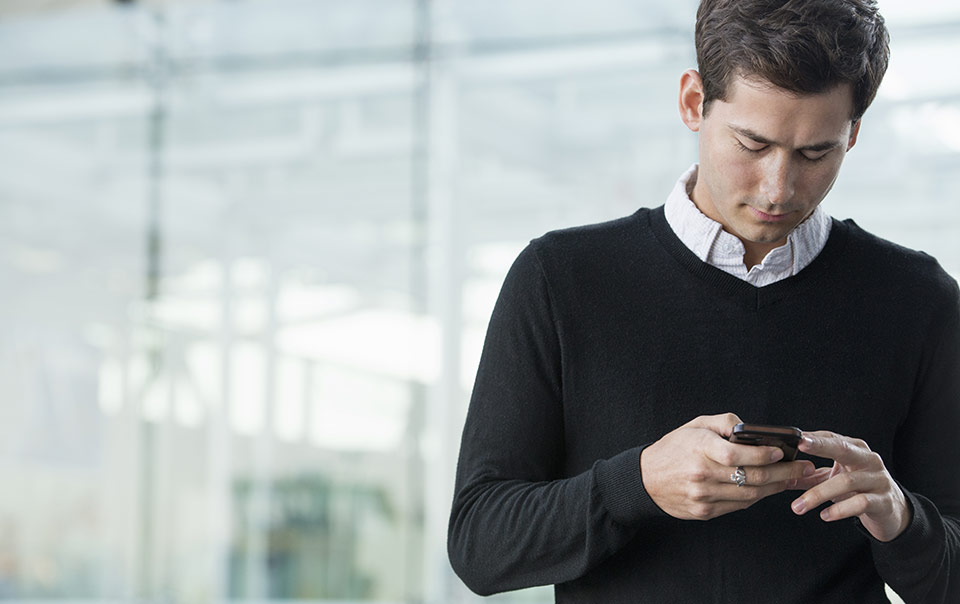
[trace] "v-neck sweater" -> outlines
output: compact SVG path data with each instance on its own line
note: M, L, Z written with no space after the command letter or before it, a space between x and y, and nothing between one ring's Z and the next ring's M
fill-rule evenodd
M486 594L551 583L560 603L675 602L885 603L884 581L909 602L960 602L960 298L956 284L931 257L876 238L850 221L833 221L829 239L816 259L794 276L763 287L754 286L700 260L672 233L661 207L610 222L553 232L530 242L511 267L491 317L462 438L447 545L453 568L472 590ZM682 521L665 514L645 491L639 461L643 448L698 415L734 412L745 421L828 430L865 440L880 456L909 499L913 519L904 533L890 543L877 542L853 520L824 523L814 511L798 517L789 508L798 491L768 497L747 509L706 521ZM831 462L813 457L819 467Z

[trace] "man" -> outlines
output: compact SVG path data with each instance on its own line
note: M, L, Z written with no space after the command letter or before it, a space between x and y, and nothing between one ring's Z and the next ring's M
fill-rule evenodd
M699 138L699 163L684 175L664 206L607 223L553 232L535 240L521 253L506 278L489 327L464 432L448 541L451 563L469 587L481 594L554 583L557 602L885 602L884 581L908 602L960 602L960 300L956 283L930 257L871 236L851 221L833 220L820 208L860 130L862 115L873 98L888 64L887 32L872 0L703 0L696 21L698 68L682 74L679 103L682 120ZM778 448L730 443L726 438L739 421L803 427L800 461L784 461Z

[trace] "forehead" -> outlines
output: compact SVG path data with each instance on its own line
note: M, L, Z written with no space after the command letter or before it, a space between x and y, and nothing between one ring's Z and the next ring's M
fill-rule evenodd
M801 146L812 141L839 140L850 135L853 102L853 86L848 83L841 84L821 93L813 94L799 94L779 88L765 81L750 80L737 76L728 86L726 100L716 100L706 119L711 119L752 131L770 139Z

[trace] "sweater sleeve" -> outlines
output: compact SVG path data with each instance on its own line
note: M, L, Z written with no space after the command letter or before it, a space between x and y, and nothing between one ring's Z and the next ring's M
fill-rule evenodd
M892 472L907 497L913 513L911 523L903 533L891 542L885 543L870 538L875 563L882 578L908 603L960 603L960 299L955 281L943 275L948 282L948 301L935 316L926 341L928 349L922 361L909 416L898 432Z
M533 243L522 252L507 275L489 325L462 438L448 537L448 552L453 568L470 589L483 595L532 586L562 583L582 576L632 539L642 518L664 516L644 490L639 467L640 445L595 463L590 469L575 476L563 476L564 438L561 336L552 311L548 284Z

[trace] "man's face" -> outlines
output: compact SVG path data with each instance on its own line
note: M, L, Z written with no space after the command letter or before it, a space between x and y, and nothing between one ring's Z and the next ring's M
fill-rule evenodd
M691 198L701 211L743 241L749 255L757 262L771 249L783 244L788 233L810 215L833 186L846 152L854 145L859 124L851 124L852 88L847 83L821 94L798 96L763 82L736 78L729 87L726 101L713 101L705 117L696 99L699 76L693 70L684 74L681 92L681 112L688 127L699 132L699 173Z

